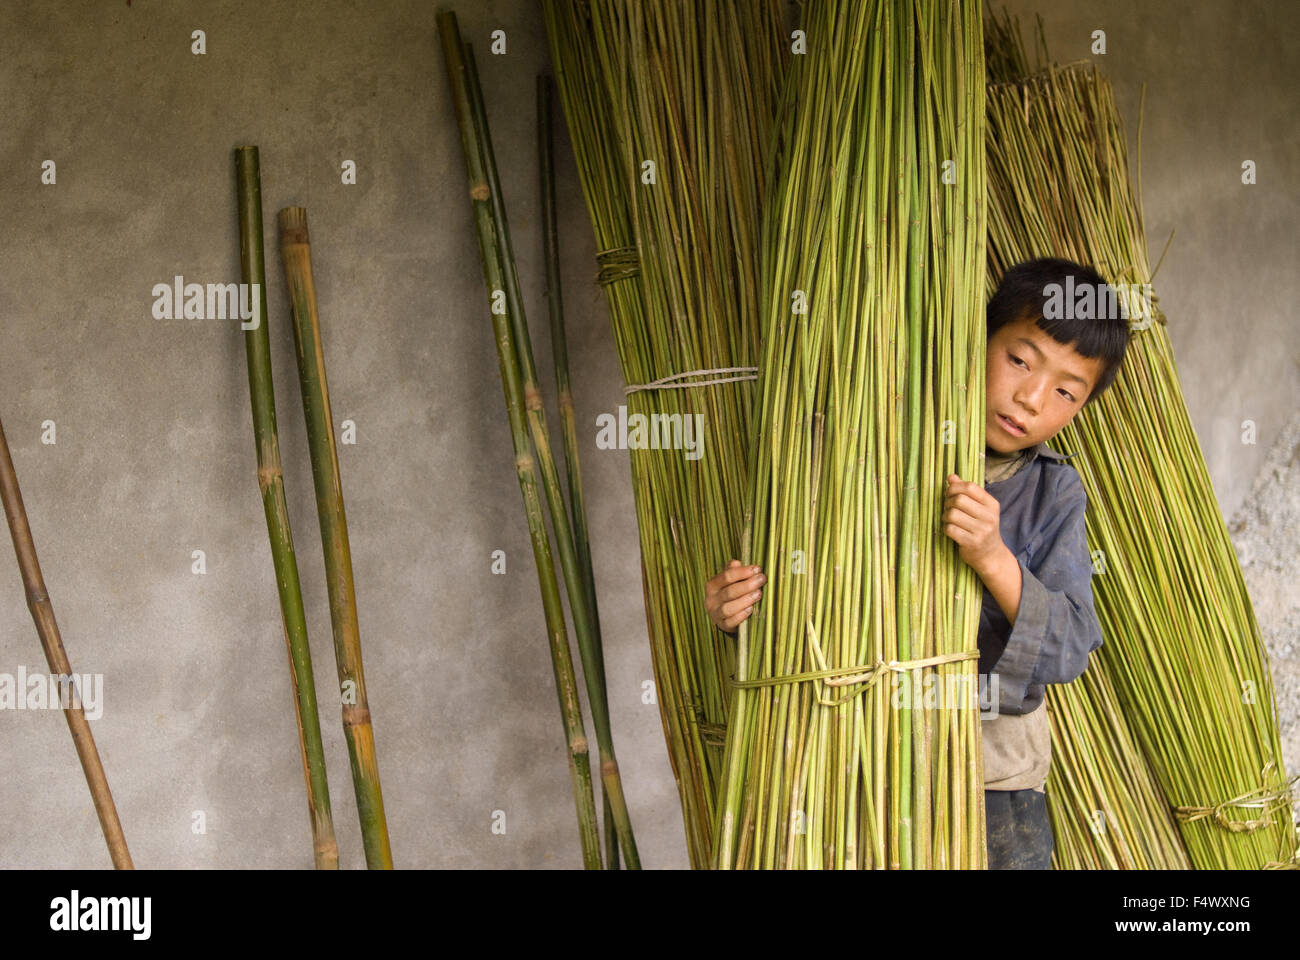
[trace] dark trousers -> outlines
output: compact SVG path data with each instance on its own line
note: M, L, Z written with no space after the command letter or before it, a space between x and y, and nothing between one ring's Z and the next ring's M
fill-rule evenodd
M985 790L988 869L1019 869L1042 870L1051 869L1053 838L1046 803L1046 793L1028 789L1007 791Z

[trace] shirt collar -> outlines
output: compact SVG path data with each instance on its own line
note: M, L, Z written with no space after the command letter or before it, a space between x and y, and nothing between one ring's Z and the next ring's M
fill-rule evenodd
M1077 455L1075 454L1065 454L1055 450L1048 446L1045 441L1036 444L1030 448L1034 457L1043 456L1058 462L1065 462Z
M988 480L986 474L986 485L1003 483L1022 473L1040 456L1052 461L1066 463L1077 454L1064 454L1051 448L1044 442L1040 442L1030 447L1016 452L1025 458L1019 462L1012 473L997 480Z

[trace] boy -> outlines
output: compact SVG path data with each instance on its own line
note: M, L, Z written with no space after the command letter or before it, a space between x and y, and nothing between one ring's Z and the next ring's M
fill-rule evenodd
M987 308L985 487L948 476L941 527L984 584L978 639L980 675L997 677L998 710L982 724L989 869L1049 869L1053 844L1044 791L1050 760L1050 732L1043 702L1045 683L1069 683L1086 669L1088 654L1102 644L1090 583L1092 563L1085 536L1086 495L1078 472L1045 443L1112 384L1125 356L1130 330L1100 275L1071 261L1053 258L1025 262L1007 271ZM750 615L766 580L760 569L733 561L706 583L705 606L717 627L731 633ZM1077 300L1060 299L1087 289L1093 296L1090 310Z

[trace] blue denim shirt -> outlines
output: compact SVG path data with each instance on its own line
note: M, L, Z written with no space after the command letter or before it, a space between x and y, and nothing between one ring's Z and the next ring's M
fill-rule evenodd
M1040 443L1031 448L1032 460L1010 477L985 485L1000 505L1000 529L1003 540L1020 564L1023 591L1014 627L985 587L977 642L980 653L979 673L997 673L1000 714L1029 714L1042 704L1045 684L1069 682L1085 672L1089 653L1103 644L1091 590L1092 562L1085 535L1086 493L1078 473L1067 461L1071 458Z

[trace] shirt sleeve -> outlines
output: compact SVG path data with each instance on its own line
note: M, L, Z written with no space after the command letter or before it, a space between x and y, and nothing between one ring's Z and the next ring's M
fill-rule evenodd
M1089 654L1101 646L1102 638L1091 589L1092 564L1085 531L1086 492L1078 475L1072 468L1065 476L1052 511L1055 518L1041 535L1031 540L1025 556L1017 557L1023 581L1017 618L1013 626L986 588L981 616L981 633L989 638L981 649L981 671L997 675L999 712L1011 714L1030 713L1041 704L1041 685L1070 682L1086 670Z

